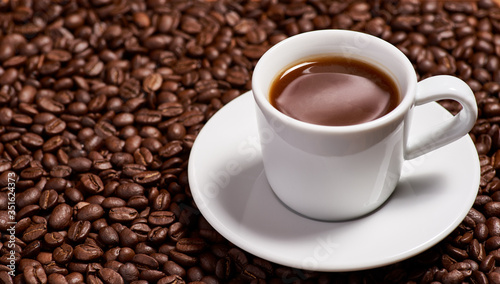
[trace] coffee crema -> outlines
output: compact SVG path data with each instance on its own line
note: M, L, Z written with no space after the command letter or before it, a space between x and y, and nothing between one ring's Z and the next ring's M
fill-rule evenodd
M371 64L355 59L339 56L323 56L319 57L308 58L297 63L281 72L272 83L270 90L270 102L276 109L289 116L298 120L314 124L330 126L343 126L359 124L371 121L381 117L393 110L400 102L399 89L391 77L379 68Z

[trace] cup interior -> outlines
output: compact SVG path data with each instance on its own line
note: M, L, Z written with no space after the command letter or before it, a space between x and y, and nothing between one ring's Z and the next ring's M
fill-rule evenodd
M399 88L400 102L396 108L386 115L372 121L356 125L342 126L328 126L316 125L322 127L341 127L345 128L375 125L383 122L401 114L411 107L414 99L414 92L416 88L416 75L412 64L402 52L390 43L371 35L358 32L343 30L320 30L301 34L285 39L268 50L261 58L255 68L252 80L252 89L257 103L261 109L263 108L282 119L296 121L291 123L307 123L296 120L281 113L270 104L269 99L270 88L277 76L284 70L303 60L311 57L329 55L346 57L366 62L379 68L391 77Z

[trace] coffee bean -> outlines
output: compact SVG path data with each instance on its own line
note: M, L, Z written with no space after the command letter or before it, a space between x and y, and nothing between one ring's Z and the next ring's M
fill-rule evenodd
M483 261L486 255L486 251L482 243L479 243L479 241L475 239L474 239L469 247L469 253L472 258L478 261Z
M53 210L48 219L48 225L52 228L56 230L60 230L66 228L70 223L72 215L72 207L66 204L58 204Z
M82 201L84 198L82 192L76 189L76 188L69 187L65 189L64 194L66 198L74 203L76 203Z
M446 246L446 250L450 256L456 259L462 260L467 258L468 256L468 255L467 251L451 245Z
M92 165L92 161L84 157L74 157L76 158L72 158L68 161L68 165L73 171L80 172L85 172L89 171Z
M183 268L178 264L172 261L167 261L164 265L163 267L163 271L168 274L172 275L176 275L180 277L184 277L186 273L185 269Z
M117 187L115 192L117 196L123 199L128 199L133 196L143 195L145 190L144 187L136 183L126 183L122 184Z
M145 254L137 254L133 257L132 261L139 270L158 269L159 265L157 261L153 258L152 257Z
M21 208L31 204L35 204L39 200L41 195L41 191L38 189L34 187L32 187L18 194L16 200L16 206L20 207Z
M72 241L75 242L80 242L86 239L88 235L91 228L91 223L88 221L77 221L71 225L68 230L67 234L67 238Z
M113 119L113 124L118 127L121 127L133 124L135 119L134 115L130 113L119 113L121 114L117 114Z
M137 164L141 164L145 166L146 166L150 165L153 161L154 157L150 150L148 148L142 147L141 147L134 152L134 159Z
M109 217L112 221L119 222L126 222L134 220L138 215L138 213L135 209L127 207L117 207L109 210Z
M21 239L25 242L29 242L42 238L47 232L47 225L45 224L32 224L25 230L23 234Z
M156 226L165 226L173 222L174 222L175 218L176 218L174 213L169 211L153 211L155 212L151 212L148 218L148 221L151 225Z
M30 167L25 169L20 173L20 177L24 179L35 180L40 178L41 177L46 174L42 167Z
M104 215L104 211L102 207L98 204L90 204L86 206L85 206L79 210L76 216L77 221L78 220L85 221L91 221L91 222L100 218Z
M147 240L153 243L159 244L164 242L166 240L168 232L168 230L167 228L155 227L149 232L147 236Z
M72 259L73 255L73 247L67 244L62 244L62 245L54 249L53 253L52 254L54 261L59 264L67 264Z
M98 247L93 245L84 244L80 244L75 247L73 251L73 256L75 260L84 261L88 261L95 260L102 256L103 255L103 251Z
M500 236L500 219L497 217L491 217L487 219L485 224L486 224L488 230L488 234L491 236Z
M500 216L500 202L498 202L492 201L494 202L490 202L484 205L485 213L490 216Z
M119 268L118 273L122 276L123 280L128 282L137 281L139 277L139 271L134 264L133 264L129 262L127 263L126 263Z
M124 280L120 274L112 269L108 268L103 268L98 270L98 274L99 278L103 281L103 283L109 284L116 283L116 284L120 284L124 283Z
M21 141L23 144L24 145L29 148L38 148L42 146L44 142L43 138L40 136L34 133L29 132L24 134L21 137Z
M198 260L196 257L192 256L173 250L171 251L170 251L169 255L172 260L173 261L180 265L184 267L190 267L194 266L197 262Z
M94 127L95 133L100 137L104 139L105 138L116 135L116 131L115 127L111 124L107 122L98 122Z
M183 113L184 111L183 105L177 102L167 102L158 106L158 110L160 111L163 116L168 117L174 117Z
M47 233L44 237L44 243L51 247L55 247L61 245L64 241L64 236L61 234L57 232L50 232L52 233Z
M489 233L488 228L485 223L479 223L481 224L477 224L476 228L474 228L474 236L480 241L485 241L488 236Z
M159 151L158 151L161 157L166 158L171 157L178 154L183 150L182 143L183 142L177 141L172 141L167 144L159 149Z
M72 171L71 167L64 165L57 165L53 167L50 172L50 175L55 178L65 178L69 176L72 172Z
M34 266L30 266L26 267L23 271L24 279L27 283L47 283L47 276L42 266L38 262L38 265Z
M66 122L62 120L59 118L55 118L45 123L44 128L45 132L50 135L54 135L59 134L66 129Z
M64 142L63 138L61 136L57 135L49 139L43 144L42 149L45 152L52 152L60 148Z
M95 194L99 193L104 190L104 185L102 181L99 176L93 174L87 173L89 174L83 174L80 179L80 182L82 189L91 194Z
M149 184L153 183L157 181L161 178L161 176L160 172L156 171L146 171L138 173L134 175L133 174L133 179L136 183L141 184Z
M143 87L146 92L153 92L159 90L163 82L163 80L162 76L158 73L152 73L145 78L143 82Z
M136 164L124 164L122 170L123 174L124 174L127 176L132 177L137 174L139 174L143 172L147 169L144 165Z
M199 238L185 238L178 240L176 244L176 248L179 252L190 253L198 253L202 251L205 248L206 244L204 240Z

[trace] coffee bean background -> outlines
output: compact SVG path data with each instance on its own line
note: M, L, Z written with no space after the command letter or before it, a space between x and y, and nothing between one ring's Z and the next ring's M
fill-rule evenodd
M19 0L0 2L0 266L0 283L354 283L500 283L500 175L496 171L500 169L500 10L493 0L463 1L378 0L368 1L296 0L228 1L128 0ZM408 260L372 270L340 273L321 273L284 267L251 255L232 245L210 226L197 209L192 199L187 178L187 167L190 150L203 124L224 105L249 89L253 67L267 48L288 37L302 32L326 28L342 28L370 33L394 44L410 58L420 79L436 74L452 74L465 80L474 91L480 111L478 121L470 134L480 155L481 181L476 202L460 226L436 246ZM9 267L8 180L14 173L16 177L15 278L8 275ZM444 100L442 105L455 114L461 106Z

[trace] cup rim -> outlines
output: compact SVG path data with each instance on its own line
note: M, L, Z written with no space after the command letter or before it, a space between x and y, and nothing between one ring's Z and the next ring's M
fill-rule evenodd
M254 99L261 110L273 116L283 123L287 125L301 129L305 131L337 133L349 133L367 131L382 127L393 122L399 118L404 116L412 106L415 98L417 80L416 73L412 64L408 58L396 47L390 43L382 39L369 34L355 31L335 29L328 29L306 32L292 36L279 42L266 51L256 64L252 77L252 91ZM402 99L396 108L379 118L366 122L358 124L341 126L332 126L315 124L302 121L284 114L273 106L271 104L267 98L267 90L263 90L264 87L257 78L259 74L265 70L267 59L278 53L282 53L284 47L289 53L289 46L293 46L296 41L307 41L313 38L324 38L334 36L342 37L357 36L361 36L376 44L381 45L387 52L391 52L391 57L405 66L406 73L400 76L406 79L407 86L406 90L402 90L400 84L396 82L400 91ZM389 74L395 79L395 74ZM381 62L377 62L383 66L385 65ZM377 59L369 58L375 61Z

